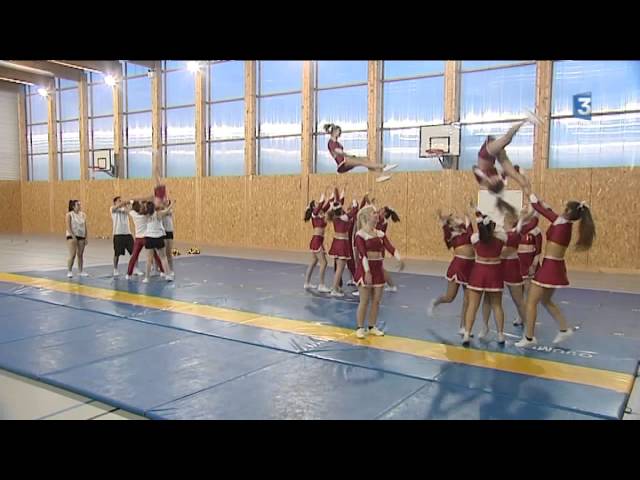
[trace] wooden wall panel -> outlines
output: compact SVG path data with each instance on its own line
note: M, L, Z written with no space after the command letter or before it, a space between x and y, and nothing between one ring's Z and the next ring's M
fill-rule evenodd
M0 232L5 233L22 233L22 208L21 185L20 181L0 181L0 205L3 205L0 209Z
M246 177L207 177L202 179L202 226L203 243L207 244L227 246L248 246L246 230L250 215L247 205Z
M174 218L175 240L179 241L192 242L196 242L196 201L195 178L168 178L166 181L168 197L176 201L176 205L174 209Z
M638 202L638 188L640 184L640 170L631 168L626 169L594 169L591 180L591 198L589 203L596 226L596 239L593 247L589 254L589 267L603 269L620 269L625 270L640 269L640 256L636 254L640 249L640 217L635 206Z
M49 182L23 182L21 190L22 204L22 225L23 233L28 234L32 233L43 234L50 232L49 186Z
M283 192L278 192L278 184L276 176L253 176L248 178L247 188L248 192L247 217L248 218L247 231L248 244L255 247L262 248L275 248L275 236L276 228L280 227L282 219L278 218L277 209L273 207L279 202L283 203L291 201L291 199L283 196Z
M535 192L558 213L562 211L567 201L572 200L580 201L584 200L590 204L591 200L591 189L592 169L552 169L543 171L542 186L542 192ZM589 265L589 260L590 252L578 252L572 247L567 252L566 258L568 268L587 268ZM540 223L543 233L547 229L549 222L542 218ZM575 233L574 231L572 245L575 243Z

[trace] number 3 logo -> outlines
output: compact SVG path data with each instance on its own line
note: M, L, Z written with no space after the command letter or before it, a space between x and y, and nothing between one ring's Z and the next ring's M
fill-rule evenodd
M590 120L592 113L592 96L590 92L583 93L577 94L573 96L573 113L574 117Z
M578 101L581 107L577 109L577 112L581 115L590 115L591 113L591 97L578 97Z

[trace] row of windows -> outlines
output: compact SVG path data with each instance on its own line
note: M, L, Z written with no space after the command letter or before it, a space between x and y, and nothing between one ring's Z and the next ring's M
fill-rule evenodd
M640 149L640 61L560 61L554 63L551 129L550 168L635 165ZM444 123L444 61L384 61L383 65L382 150L384 162L400 163L399 170L440 170L438 162L418 157L419 126ZM488 134L501 135L516 120L524 118L524 112L535 108L536 64L530 61L464 61L461 67L460 109L461 149L459 168L468 169L475 163L478 148ZM303 61L259 61L258 65L257 122L258 169L260 174L293 174L300 173L302 77ZM367 131L368 61L316 61L314 65L315 129L315 172L335 172L335 163L328 153L322 125L331 122L341 125L343 132L341 141L350 153L367 156ZM209 175L242 175L244 171L245 106L244 61L220 61L207 63L207 162ZM162 139L166 176L193 176L195 172L195 84L193 74L185 68L185 62L165 61L162 70ZM151 176L151 83L146 68L125 62L123 81L124 140L126 176L134 178ZM58 123L60 172L63 179L79 178L79 104L77 83L57 79ZM111 88L103 83L101 75L89 74L89 141L91 149L113 148L113 101ZM30 90L27 103L30 179L47 179L48 173L47 100ZM533 153L533 127L526 125L508 148L510 159L525 168L531 168ZM593 117L591 122L572 118L572 96L585 90L593 93Z

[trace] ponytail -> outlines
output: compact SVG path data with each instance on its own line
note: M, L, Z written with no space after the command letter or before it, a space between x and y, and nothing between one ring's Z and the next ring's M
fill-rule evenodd
M579 235L576 244L576 250L581 251L586 251L591 248L596 235L596 231L595 224L588 206L583 204L578 209L580 213L580 221L578 231Z
M387 206L385 208L384 206L385 212L385 218L387 219L391 218L391 220L395 223L399 222L400 221L400 217L399 216L395 210Z
M304 221L307 222L311 219L313 211L316 207L315 202L316 201L312 200L305 211L304 217Z
M340 129L341 128L337 125L333 123L327 123L323 125L323 129L325 132L326 133L331 135L332 134L338 129Z

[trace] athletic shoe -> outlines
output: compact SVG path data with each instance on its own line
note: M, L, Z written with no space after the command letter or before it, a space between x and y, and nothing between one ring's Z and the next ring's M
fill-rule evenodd
M470 337L469 333L465 331L463 336L462 345L466 347L467 346L469 346L470 342Z
M125 279L130 280L131 279L131 275L128 275L128 273L125 277Z
M329 293L331 290L323 284L320 284L317 289L318 292L321 293Z
M142 281L142 283L149 283L149 277L145 277Z
M464 327L460 327L458 331L459 336L460 335L464 335L465 331L465 328Z
M114 269L113 274L114 278L115 277L119 276L119 273L117 269Z
M359 292L357 289L355 292L354 290L351 294L352 296L359 297Z
M383 175L376 178L376 182L380 183L383 182L387 181L391 179L391 175Z
M387 164L389 165L385 165L382 171L385 172L391 171L392 170L398 167L398 164Z
M336 290L331 290L330 292L330 296L335 297L344 297L344 293L341 292Z
M380 330L375 326L374 327L370 327L368 333L375 336L384 336L384 332Z
M160 273L156 273L156 277L158 274L161 279L167 278L165 277L168 275L163 272L158 272Z
M522 327L524 325L523 321L519 318L517 318L513 321L513 325L518 327Z
M398 290L397 286L391 286L387 285L386 287L385 285L384 291L389 292L397 292Z
M552 342L554 345L562 342L571 336L574 332L572 328L568 328L565 332L560 331L556 336Z
M318 287L317 286L312 284L306 283L305 283L303 287L306 290L314 289Z
M507 342L506 341L505 336L503 332L499 332L501 333L498 333L498 344L503 345Z
M144 274L144 272L140 270L137 268L136 268L133 273L134 275L139 276L145 275Z
M364 339L366 337L366 333L364 328L358 328L356 331L356 337L360 339Z
M89 275L89 274L83 271L79 273L79 276L82 277L88 277Z
M67 278L72 278L73 276L72 272L70 271L68 271L67 274Z
M172 274L165 275L165 280L168 282L173 282L175 279L175 275L174 273L170 273Z
M488 325L487 324L483 324L482 326L482 330L480 331L479 336L478 338L481 340L486 340L490 333L490 329Z
M519 348L524 348L535 345L537 344L537 340L534 336L532 340L528 340L524 335L523 338L514 345Z
M529 122L533 124L540 125L542 124L542 120L536 115L532 112L528 110L525 110L525 113Z
M436 303L437 299L433 298L428 307L427 312L428 316L431 317L434 315L434 311L436 307ZM460 331L461 334L465 333L464 332L464 328L461 328Z

